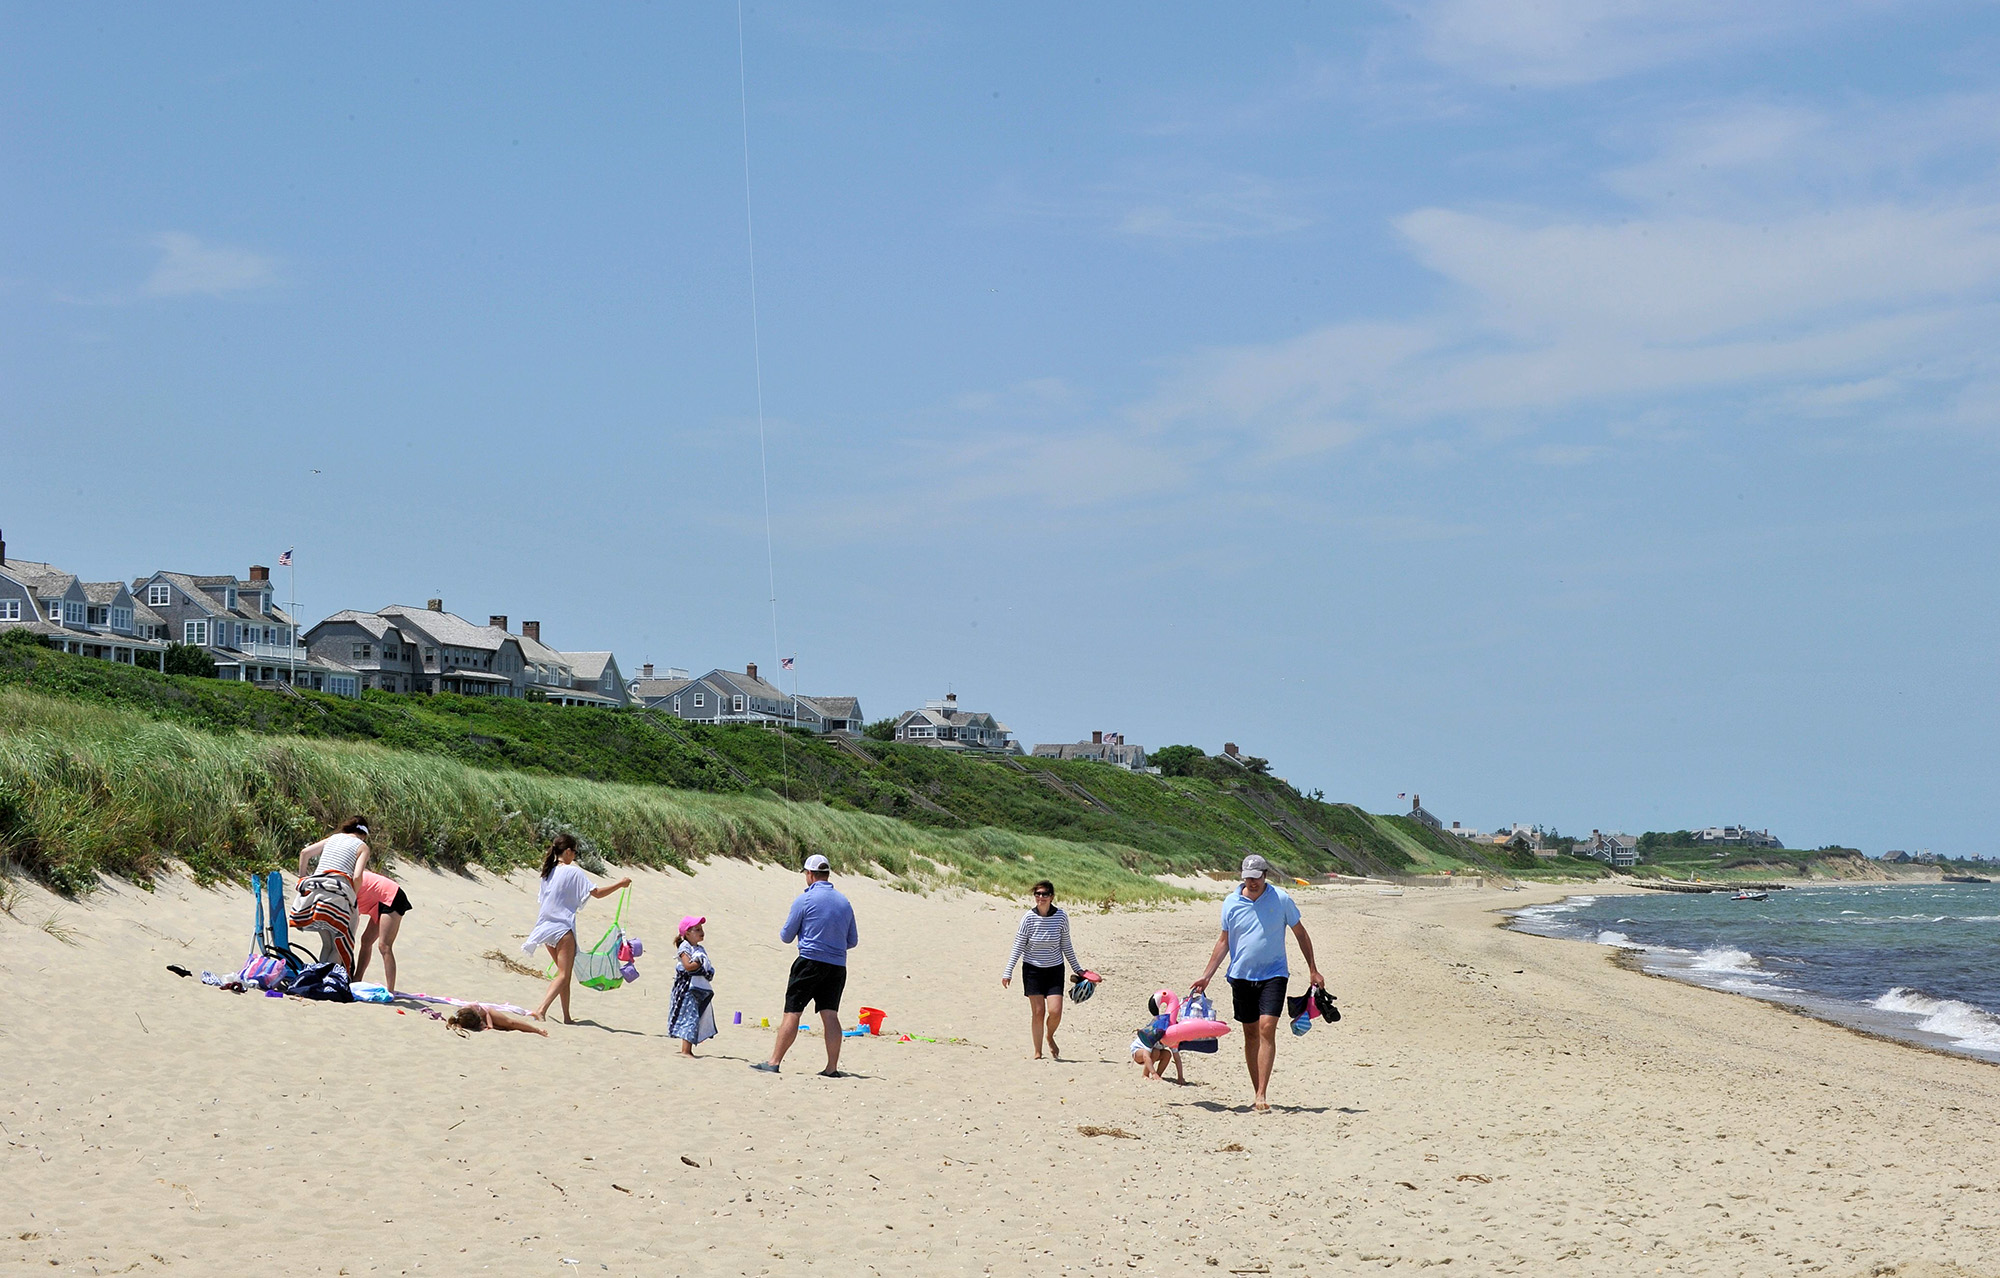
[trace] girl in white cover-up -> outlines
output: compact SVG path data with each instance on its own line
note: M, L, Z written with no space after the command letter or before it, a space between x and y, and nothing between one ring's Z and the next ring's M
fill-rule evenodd
M564 1024L573 1023L570 1013L570 984L578 946L574 932L576 914L586 900L607 897L631 885L629 876L602 887L594 887L588 874L574 863L577 855L575 836L565 833L557 836L547 852L542 869L537 923L521 949L531 955L538 946L546 946L558 972L531 1017L543 1021L551 1004L560 999Z

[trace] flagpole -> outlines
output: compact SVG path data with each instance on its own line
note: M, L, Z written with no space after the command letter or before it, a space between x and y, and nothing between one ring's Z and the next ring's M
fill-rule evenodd
M288 586L288 613L290 630L288 652L290 664L290 683L296 691L296 654L298 643L298 632L296 608L296 571L292 550L287 551Z

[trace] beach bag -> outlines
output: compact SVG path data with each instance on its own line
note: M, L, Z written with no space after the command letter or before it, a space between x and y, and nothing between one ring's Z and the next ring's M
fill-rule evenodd
M284 961L272 956L252 954L238 973L238 979L246 986L269 990L285 983L291 971Z
M354 1001L347 970L337 961L328 961L308 966L284 988L286 993L313 1000L349 1003Z
M1157 1048L1161 1045L1164 1034L1171 1022L1165 1014L1161 1014L1135 1032L1137 1039L1149 1049Z
M620 895L611 926L589 951L577 953L572 976L579 983L594 989L605 991L618 989L626 980L623 971L624 962L619 956L626 942L621 926L623 909L631 891L628 887Z
M1215 1020L1213 1004L1206 994L1191 991L1183 1001L1181 1015L1183 1020ZM1201 1039L1183 1040L1179 1045L1179 1051L1206 1054L1219 1051L1219 1039Z

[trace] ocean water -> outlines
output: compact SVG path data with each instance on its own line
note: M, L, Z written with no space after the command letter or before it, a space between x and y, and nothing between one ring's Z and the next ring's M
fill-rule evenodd
M1540 935L1584 940L1634 950L1645 970L1709 987L1797 1006L1856 1028L2000 1063L2000 883L1818 886L1771 891L1767 902L1733 901L1731 893L1685 894L1658 892L1611 896L1584 895L1515 912L1513 927Z

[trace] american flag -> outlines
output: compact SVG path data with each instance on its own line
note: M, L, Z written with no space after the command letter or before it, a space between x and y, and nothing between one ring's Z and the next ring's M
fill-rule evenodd
M1399 792L1398 796L1397 796L1399 800L1407 797L1407 792Z
M293 550L289 548L280 555L277 562L279 566L291 566Z
M785 657L781 659L781 669L788 671L794 668L795 657Z

